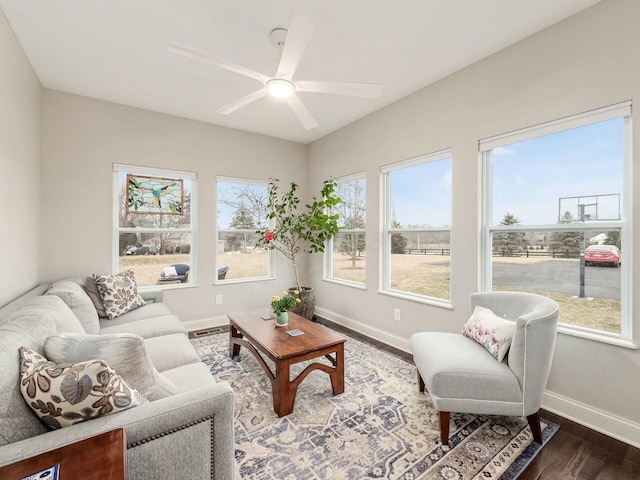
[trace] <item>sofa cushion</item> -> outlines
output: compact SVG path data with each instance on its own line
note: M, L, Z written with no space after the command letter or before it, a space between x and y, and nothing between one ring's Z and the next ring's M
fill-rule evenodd
M162 372L188 364L200 362L198 355L190 342L187 335L181 334L174 334L172 335L166 335L145 339L145 344L153 363L159 372Z
M165 371L162 374L175 385L180 393L198 389L216 383L215 379L211 373L208 366L201 362L184 365Z
M95 276L97 288L100 293L107 317L111 319L115 318L129 311L145 305L145 302L138 293L134 274L133 270L128 270L115 275L99 275Z
M20 369L20 390L26 402L44 423L53 429L57 429L102 416L115 413L147 402L135 389L130 388L118 374L103 360L95 360L74 364L55 364L30 348L20 347L19 351L21 364Z
M102 322L103 327L100 334L123 333L133 333L139 335L144 338L151 338L159 336L179 333L187 335L187 330L177 316L173 315L166 315L148 319L144 319L122 323L115 325L110 324L115 321L106 320Z
M99 325L98 316L94 306L90 299L82 287L73 281L68 280L64 280L55 283L46 291L47 295L54 295L62 299L73 312L80 321L83 326L86 333L99 333Z
M40 284L29 291L18 297L0 308L0 323L2 323L7 316L11 313L21 308L33 298L43 295L46 292L50 285L48 284Z
M51 296L45 295L32 298L21 308L13 312L6 317L7 323L15 319L24 319L29 325L35 325L41 322L45 319L51 320L55 326L57 332L86 333L80 321L62 299L57 296Z
M56 325L50 316L40 317L36 323L31 317L23 317L18 315L6 319L0 326L0 445L17 442L46 432L47 428L38 418L28 406L22 397L19 386L20 378L20 366L19 349L21 345L43 353L44 340L49 336L57 334Z
M515 322L501 318L494 314L490 309L480 306L476 306L469 319L464 326L462 333L466 336L477 342L481 345L499 361L503 360L511 344L515 328Z
M99 318L106 318L107 316L102 299L97 287L96 282L94 277L88 276L85 281L85 290L87 294L92 302L97 313Z
M151 318L155 318L166 315L172 315L168 308L164 303L151 303L125 313L113 319L101 319L101 328L111 325L117 325L129 322Z
M45 342L45 356L50 360L56 363L75 363L99 359L106 361L124 380L129 385L137 390L146 398L151 401L170 396L178 392L177 387L159 373L154 366L146 349L143 338L138 335L125 333L117 334L86 335L64 334L48 337Z

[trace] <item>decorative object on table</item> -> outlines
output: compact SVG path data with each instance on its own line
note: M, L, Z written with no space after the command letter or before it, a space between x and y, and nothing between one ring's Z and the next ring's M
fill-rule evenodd
M284 291L282 296L277 295L272 297L271 306L275 315L275 322L277 326L286 326L288 323L288 312L294 309L296 305L300 303L299 293L296 289L292 291Z
M534 441L525 418L463 414L452 414L452 431L450 447L443 447L438 440L439 431L438 416L429 396L418 392L416 370L411 362L350 337L345 344L345 392L333 397L326 375L309 374L298 387L295 410L281 419L273 411L270 381L257 360L247 349L242 349L235 361L229 357L228 333L195 337L191 341L200 357L218 381L229 382L235 391L252 393L235 395L235 457L241 477L273 480L287 478L378 479L489 479L514 480L544 447ZM558 429L557 425L542 418L544 444ZM310 362L321 361L330 366L329 360L315 359L291 366L291 376L299 375Z
M273 231L266 228L255 232L259 235L256 246L268 249L276 249L292 262L296 283L295 288L300 294L301 302L293 311L306 318L311 319L315 305L315 298L310 287L302 287L297 267L297 259L301 254L322 253L325 249L326 242L334 236L339 230L339 215L331 213L333 208L341 202L340 198L335 195L336 183L332 179L324 181L319 200L315 195L311 203L305 205L303 209L299 207L300 201L296 194L298 187L296 183L292 182L288 191L280 194L279 190L278 179L272 179L269 184L267 208L269 212L268 219L273 222Z
M58 474L59 470L59 463L52 466L44 469L40 471L22 478L21 480L58 480L59 476Z

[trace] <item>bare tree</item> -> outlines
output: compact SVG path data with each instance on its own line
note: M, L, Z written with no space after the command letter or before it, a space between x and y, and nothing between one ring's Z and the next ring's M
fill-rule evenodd
M337 183L336 194L343 201L337 205L335 209L340 217L340 227L343 229L364 229L366 224L366 189L364 179L355 179L351 181ZM351 257L351 265L355 268L357 259L365 249L365 238L362 233L350 232L339 236L341 239L338 246L339 251L348 255Z

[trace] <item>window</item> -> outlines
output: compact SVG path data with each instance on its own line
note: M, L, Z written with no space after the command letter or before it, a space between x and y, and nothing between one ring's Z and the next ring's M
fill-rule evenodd
M114 211L115 237L114 268L117 272L133 269L138 286L165 285L177 286L195 283L194 240L195 236L194 213L196 197L196 174L192 173L114 164ZM177 264L185 267L178 267L175 276L172 270ZM177 278L177 274L185 272L188 267L188 274Z
M383 213L383 266L382 291L445 305L450 304L450 232L452 209L451 171L452 167L451 151L447 150L386 166L382 168L384 206Z
M560 322L574 333L581 331L630 338L631 298L629 293L631 262L630 236L631 202L630 181L631 151L631 103L625 103L485 140L480 142L484 166L484 188L483 289L530 291L551 297L560 304Z
M365 255L366 219L366 182L364 172L350 176L344 177L337 180L336 195L343 201L334 209L339 215L340 231L330 241L326 256L326 278L341 282L365 285L365 271L366 259Z
M273 256L272 252L256 247L256 230L267 225L267 200L268 182L224 177L217 177L217 220L218 230L217 261L218 281L258 279L262 279L273 276L272 260Z

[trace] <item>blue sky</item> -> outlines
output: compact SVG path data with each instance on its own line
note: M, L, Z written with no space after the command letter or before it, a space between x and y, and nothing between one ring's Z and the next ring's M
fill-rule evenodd
M428 225L434 227L451 226L451 190L452 186L451 159L445 159L425 163L410 167L392 171L390 174L391 178L392 203L396 219L400 222L402 228L411 225Z
M595 195L622 194L623 162L623 120L619 118L541 137L495 149L493 159L493 223L498 224L507 212L519 218L522 224L556 224L558 220L559 201L561 197L583 196L582 203L595 203ZM411 225L451 226L451 158L426 163L391 172L392 201L396 217L403 227ZM618 197L599 197L599 215L611 217L618 214ZM563 201L562 213L570 208L577 219L577 199ZM594 213L594 207L587 207L585 213Z
M589 196L622 192L623 155L622 150L622 119L615 119L495 149L493 161L493 224L499 223L508 211L520 219L522 224L557 224L559 197ZM599 215L617 215L617 199L613 197L599 199ZM573 207L572 213L577 217L575 201L565 205ZM588 198L583 203L593 203L596 199Z
M266 201L267 186L262 186L250 185L232 182L217 181L218 197L217 207L218 223L218 229L228 229L236 211L236 208L226 205L220 201L223 198L236 203L240 204L241 200L239 192L246 191L254 192L253 195L262 195ZM244 202L245 206L249 208L249 202Z

